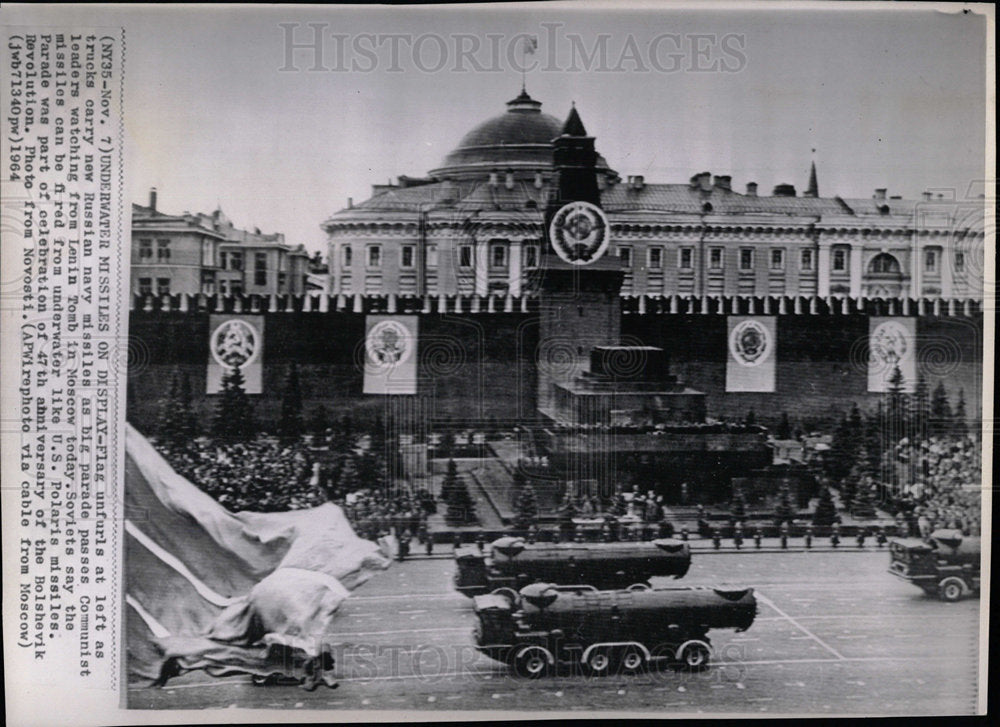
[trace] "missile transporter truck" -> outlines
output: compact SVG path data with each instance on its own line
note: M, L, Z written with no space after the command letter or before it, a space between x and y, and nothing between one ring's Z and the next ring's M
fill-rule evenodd
M912 538L893 540L890 544L891 563L889 569L890 573L919 587L927 594L951 602L959 600L964 596L978 592L980 588L981 558L981 545L979 537L964 536L959 530L937 530L924 540Z
M489 544L486 554L475 546L458 547L455 552L456 564L455 583L456 589L470 597L489 593L505 587L513 596L525 585L536 582L560 584L586 584L599 588L625 588L631 585L647 585L652 576L684 577L690 566L691 552L686 542L670 539L630 542L596 543L530 543L521 538L502 537Z
M703 587L671 588L639 588L601 591L589 586L560 586L534 582L513 595L504 591L474 597L474 607L478 622L473 632L477 649L493 659L507 663L521 676L535 679L552 670L581 667L593 675L632 673L654 665L666 665L698 671L708 668L712 648L707 633L711 629L745 630L751 626L758 611L753 589L731 590Z

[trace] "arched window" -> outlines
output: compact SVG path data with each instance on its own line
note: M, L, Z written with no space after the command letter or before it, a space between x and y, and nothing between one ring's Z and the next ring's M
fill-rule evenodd
M886 253L882 253L875 256L869 263L869 272L877 274L899 274L901 270L898 260L893 256Z

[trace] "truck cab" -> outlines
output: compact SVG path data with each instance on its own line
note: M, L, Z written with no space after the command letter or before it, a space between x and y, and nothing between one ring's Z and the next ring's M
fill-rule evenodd
M937 530L925 539L895 539L890 544L890 573L919 587L926 593L950 602L956 601L967 595L978 592L980 587L981 555L980 538L967 536L956 530Z

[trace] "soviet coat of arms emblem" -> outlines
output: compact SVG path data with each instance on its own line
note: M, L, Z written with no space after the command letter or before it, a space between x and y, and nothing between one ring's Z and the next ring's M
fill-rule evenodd
M395 320L384 320L374 325L369 331L366 341L366 350L370 362L376 366L381 367L392 366L403 362L408 359L412 352L412 338L407 328Z
M243 368L256 359L259 349L259 337L257 331L248 323L240 319L233 319L224 322L217 327L213 333L210 342L210 349L213 357L219 365L225 368Z
M740 323L733 328L729 342L731 352L736 361L746 366L757 366L767 358L770 343L768 331L762 324L754 320L747 320Z
M874 362L887 366L895 366L905 357L908 349L906 329L892 321L887 321L878 325L873 332L870 339L870 352Z
M610 239L607 220L602 210L595 205L583 201L569 202L558 210L550 223L549 234L554 251L566 262L575 265L587 265L602 257L607 249Z

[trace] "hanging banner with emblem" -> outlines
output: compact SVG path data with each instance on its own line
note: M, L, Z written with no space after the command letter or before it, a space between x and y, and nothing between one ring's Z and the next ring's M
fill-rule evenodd
M244 379L243 389L249 394L260 394L262 390L262 377L264 318L259 315L241 315L211 314L209 324L209 350L206 393L211 394L219 393L222 389L223 378L235 369L239 369Z
M726 392L756 392L771 393L775 392L776 348L776 321L774 316L728 316L727 321L727 345Z
M872 317L869 322L868 392L875 393L888 392L893 386L893 379L898 368L900 379L899 383L903 392L913 392L916 379L916 327L915 318L899 317Z
M364 351L364 375L363 394L417 394L417 356L418 316L369 315L366 319L366 333Z

